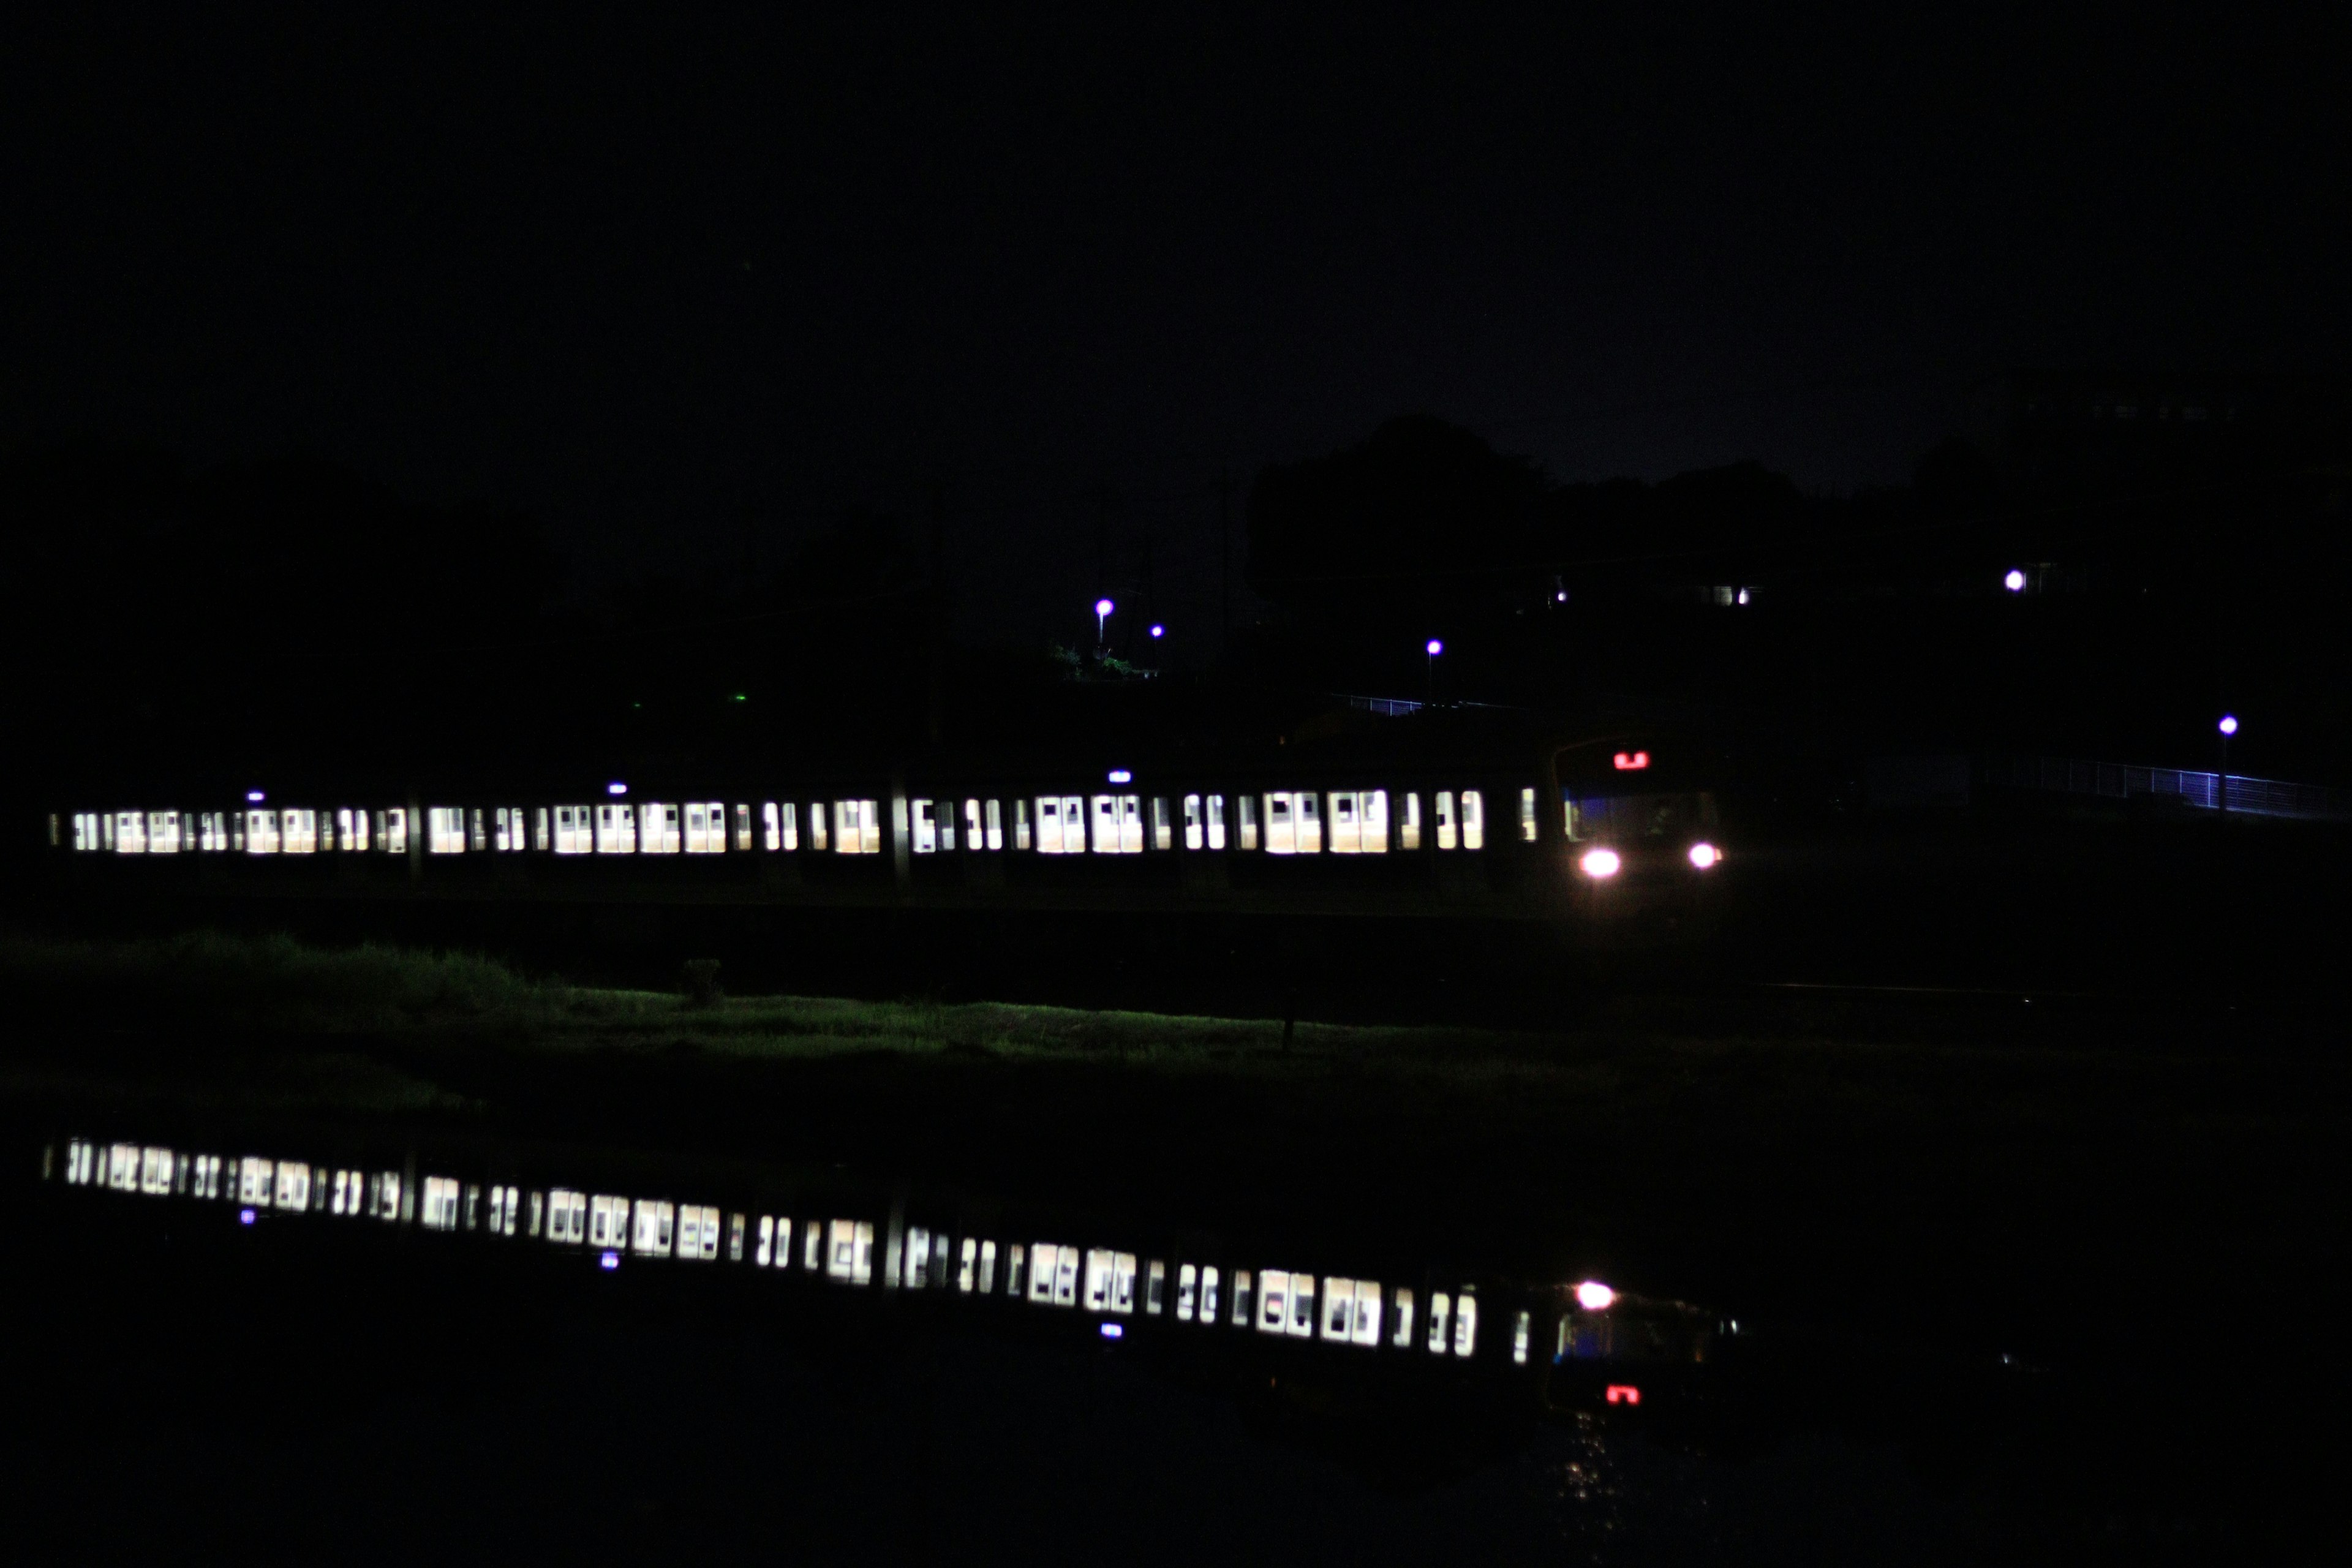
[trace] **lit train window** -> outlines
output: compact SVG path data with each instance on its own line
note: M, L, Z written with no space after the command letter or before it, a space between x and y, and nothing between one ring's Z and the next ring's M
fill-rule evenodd
M1112 1294L1111 1278L1113 1272L1114 1254L1105 1249L1087 1249L1085 1260L1085 1300L1087 1311L1100 1312L1109 1310Z
M1452 791L1440 791L1435 794L1434 809L1436 831L1436 847L1442 851L1451 851L1457 847L1457 830L1454 811L1454 799Z
M578 1192L561 1188L551 1190L548 1194L545 1236L551 1244L577 1244L587 1237L587 1195Z
M954 804L952 800L942 800L938 805L937 821L940 848L950 852L956 849L958 839Z
M964 840L967 849L976 851L988 847L1001 847L1001 831L998 836L999 845L988 846L982 822L982 804L978 798L969 798L964 803Z
M454 1230L457 1227L461 1195L461 1184L454 1178L428 1176L424 1183L424 1200L420 1223L428 1229Z
M1432 1354L1444 1354L1448 1341L1451 1299L1447 1293L1442 1291L1432 1294L1428 1321L1427 1350Z
M384 1172L376 1179L377 1205L374 1211L377 1216L389 1223L397 1223L408 1217L415 1196L400 1173Z
M1378 1281L1359 1281L1355 1284L1355 1312L1349 1337L1351 1343L1369 1347L1376 1346L1379 1342L1381 1310L1381 1288Z
M1002 804L1000 800L992 798L984 802L985 844L989 851L1002 851L1004 847Z
M174 1163L172 1151L167 1148L147 1147L142 1152L139 1184L142 1193L151 1195L167 1195L172 1189Z
M1327 798L1330 852L1352 854L1360 852L1361 846L1358 795L1352 792L1330 792Z
M137 811L127 811L114 814L114 847L116 854L144 854L147 846L144 813Z
M1328 795L1328 818L1329 847L1333 853L1385 853L1388 848L1388 807L1385 791L1334 792Z
M1483 803L1480 792L1465 790L1461 796L1462 845L1465 849L1474 851L1483 849Z
M1139 795L1097 795L1092 798L1093 852L1098 854L1141 853L1143 846ZM1065 824L1066 840L1072 827L1066 812Z
M752 831L749 804L739 804L734 806L734 847L740 852L749 852L753 848Z
M824 1268L827 1279L863 1286L870 1281L872 1228L871 1223L835 1219L829 1225Z
M1025 797L1014 802L1015 826L1015 849L1021 851L1031 850L1033 838L1029 810L1029 802Z
M469 823L469 847L473 851L481 852L488 849L488 841L484 811L480 808L472 808L468 814Z
M334 1171L329 1210L338 1216L351 1216L359 1214L364 1188L364 1179L360 1173L340 1169Z
M1177 1278L1177 1294L1175 1316L1179 1321L1189 1322L1194 1320L1197 1294L1197 1270L1195 1266L1190 1263L1180 1264Z
M1273 1334L1284 1333L1288 1310L1289 1277L1286 1271L1265 1270L1259 1276L1260 1311L1257 1321L1258 1331Z
M521 1205L521 1195L519 1187L510 1184L490 1188L492 1197L490 1228L496 1234L512 1237L516 1233Z
M1354 1280L1334 1277L1324 1280L1322 1317L1320 1337L1327 1341L1344 1342L1349 1339L1352 1327L1356 1284Z
M274 1167L272 1161L247 1156L239 1163L236 1202L248 1206L267 1206L270 1204Z
M1190 851L1200 851L1204 846L1202 820L1202 797L1196 794L1184 795L1182 802L1184 847Z
M456 807L429 807L426 811L426 853L433 855L452 855L465 852L467 845L464 808Z
M203 1200L215 1200L219 1198L223 1161L219 1155L198 1155L194 1163L190 1189L193 1195Z
M943 1232L933 1235L929 1277L942 1289L946 1289L950 1268L950 1245L949 1237Z
M545 1219L545 1194L534 1190L530 1195L530 1214L527 1234L533 1238L541 1237Z
M1286 792L1265 795L1266 852L1275 855L1288 855L1296 852L1296 826L1289 795Z
M77 852L89 852L95 847L98 841L95 813L75 813L72 817L72 847Z
M785 802L780 807L782 832L782 848L786 851L798 851L800 845L796 803Z
M933 802L927 799L917 799L910 802L912 816L912 851L917 854L932 854L938 849L938 830Z
M980 1294L992 1294L995 1287L998 1249L997 1243L992 1239L984 1239L981 1244L977 1278L977 1288Z
M317 813L310 809L289 808L281 814L281 851L288 854L311 854L317 851Z
M1291 1310L1287 1331L1293 1337L1311 1337L1314 1331L1317 1283L1315 1276L1294 1274L1291 1278Z
M1512 1358L1515 1364L1523 1365L1527 1363L1530 1339L1530 1313L1523 1309L1515 1315L1512 1340Z
M674 854L680 852L682 837L679 807L675 804L646 802L638 806L638 851L645 854Z
M828 848L828 825L825 803L811 803L809 809L811 847L815 851L823 852Z
M1457 1357L1467 1358L1475 1352L1477 1325L1477 1304L1475 1294L1466 1287L1457 1300L1454 1315L1454 1352Z
M1162 1311L1167 1272L1166 1265L1162 1260L1154 1259L1149 1265L1147 1277L1146 1305L1147 1314L1157 1315Z
M780 1249L776 1247L775 1220L772 1215L761 1215L759 1222L754 1263L755 1267L767 1268L782 1257L788 1255L788 1239L784 1248Z
M1054 1280L1059 1258L1060 1249L1057 1244L1040 1242L1029 1248L1030 1262L1028 1300L1034 1304L1051 1304L1054 1297Z
M594 847L597 854L632 854L637 843L633 808L625 803L605 803L595 807Z
M1414 1292L1410 1288L1400 1288L1392 1294L1395 1324L1390 1343L1400 1350L1411 1348L1414 1303ZM1374 1321L1374 1328L1377 1332L1377 1315Z
M761 805L761 847L768 852L780 852L783 847L779 804L774 802L766 802Z
M535 807L530 846L533 850L542 852L548 851L551 847L551 839L549 807L544 806Z
M822 1256L823 1243L821 1223L813 1219L805 1222L803 1228L803 1268L811 1272L817 1270L824 1260Z
M180 847L180 818L177 812L150 812L147 821L147 840L150 853L166 855L177 853Z
M910 1289L924 1288L929 1281L929 1253L930 1233L927 1228L919 1226L910 1228L908 1237L902 1271L902 1285Z
M970 1294L974 1290L977 1263L978 1245L976 1238L967 1237L962 1239L957 1266L956 1287L960 1293Z
M669 1201L639 1199L631 1207L631 1246L633 1251L648 1256L670 1256L677 1245L677 1206Z
M296 1162L281 1162L277 1168L274 1203L276 1207L296 1211L310 1207L310 1169L306 1163Z
M1065 1246L1060 1248L1053 1276L1053 1303L1059 1307L1069 1307L1075 1305L1079 1262L1079 1251L1076 1247Z
M562 857L593 853L595 847L593 808L585 805L558 805L553 808L553 852Z
M1519 820L1520 837L1526 842L1536 842L1538 835L1535 789L1528 787L1520 790Z
M1220 1271L1215 1266L1204 1266L1202 1271L1202 1292L1198 1321L1204 1324L1213 1324L1217 1320Z
M1235 797L1238 815L1238 847L1244 851L1255 851L1259 847L1259 830L1256 816L1256 797L1253 795L1243 795Z
M1019 1298L1024 1291L1026 1249L1023 1245L1013 1244L1009 1247L1006 1285L1007 1297Z
M625 1197L598 1194L591 1200L589 1237L590 1245L602 1249L617 1249L625 1244L629 1203Z
M246 851L252 855L277 854L279 845L278 813L274 808L244 812Z
M715 1260L718 1255L720 1230L721 1212L717 1206L688 1205L677 1208L674 1252L681 1259Z
M1151 821L1152 847L1159 850L1168 850L1173 847L1172 830L1168 798L1154 796L1151 803Z
M1111 1255L1110 1267L1108 1308L1114 1314L1131 1315L1135 1307L1135 1287L1138 1275L1139 1260L1136 1254L1125 1252L1116 1252Z
M697 802L685 805L685 852L692 854L722 854L726 848L727 826L725 806L719 802Z
M388 808L383 815L383 830L378 837L383 853L397 856L406 855L408 848L408 816L405 808Z
M1036 803L1036 851L1042 854L1057 855L1064 852L1064 837L1062 825L1062 807L1064 803L1060 797L1038 797Z
M882 847L877 802L871 799L838 801L835 803L835 852L843 855L878 854Z
M521 811L501 806L495 809L492 842L494 850L502 853L523 848L523 820Z
M1222 851L1226 847L1225 799L1222 795L1209 795L1205 801L1207 823L1206 831L1207 847L1213 851Z
M199 815L199 845L203 851L215 853L225 852L229 847L226 813L215 811Z

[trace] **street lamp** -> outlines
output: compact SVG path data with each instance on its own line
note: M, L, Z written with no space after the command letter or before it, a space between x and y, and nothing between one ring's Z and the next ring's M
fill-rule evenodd
M1104 641L1105 631L1108 616L1116 610L1113 601L1107 597L1098 599L1093 607L1097 616L1097 643Z
M1154 623L1149 629L1149 636L1155 640L1162 638L1165 634L1165 626L1161 624Z
M2230 740L2238 731L2239 722L2234 715L2224 713L2216 726L2220 735L2220 770L2217 775L2217 807L2220 815L2225 817L2228 810L2228 755Z
M2027 584L2027 576L2021 569L2012 568L2005 575L2002 581L2003 587L2010 593L2019 594L2023 592Z
M1426 665L1425 669L1425 700L1427 705L1434 707L1434 659L1444 652L1444 645L1441 639L1431 637L1425 644Z

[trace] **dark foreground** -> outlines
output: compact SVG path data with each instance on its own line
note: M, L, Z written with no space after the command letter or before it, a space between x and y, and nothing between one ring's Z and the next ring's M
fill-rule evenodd
M15 942L6 955L21 1018L6 1043L16 1331L5 1342L22 1528L66 1550L209 1541L313 1556L613 1547L646 1555L1242 1558L1738 1561L2210 1560L2290 1540L2330 1493L2342 1447L2328 1415L2344 1386L2345 1076L2328 1016L1805 993L1619 995L1549 1031L1349 1028L1008 1008L732 1001L550 989L479 963L215 940L151 946ZM1710 1420L1679 1426L1541 1423L1491 1447L1446 1434L1465 1461L1400 1467L1382 1459L1417 1438L1333 1419L1324 1393L1201 1384L1105 1347L1006 1342L960 1325L876 1323L842 1338L568 1277L495 1281L399 1248L320 1263L191 1217L157 1229L62 1225L22 1162L66 1120L89 1132L266 1148L289 1132L531 1140L827 1163L1172 1225L1346 1239L1412 1236L1541 1278L1596 1276L1736 1313L1763 1351Z

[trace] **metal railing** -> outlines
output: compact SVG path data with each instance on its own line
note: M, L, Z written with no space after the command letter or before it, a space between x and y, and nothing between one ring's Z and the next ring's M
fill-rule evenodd
M2056 792L2125 800L2135 798L2176 799L2187 807L2219 811L2223 804L2221 777L2216 773L2070 759L2020 756L1985 759L1980 764L1979 782L1990 786ZM2226 810L2253 816L2315 820L2352 820L2352 793L2318 785L2232 775L2227 775Z

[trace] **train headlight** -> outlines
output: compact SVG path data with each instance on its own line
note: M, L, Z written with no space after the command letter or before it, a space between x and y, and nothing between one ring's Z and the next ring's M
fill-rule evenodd
M1607 1310L1616 1300L1616 1292L1606 1284L1596 1280L1586 1280L1575 1286L1574 1296L1579 1307L1589 1311L1600 1311Z
M1687 858L1693 867L1702 870L1709 868L1718 864L1722 858L1721 852L1710 843L1703 841L1692 845L1687 852Z
M1579 861L1580 868L1588 876L1597 880L1605 879L1617 874L1622 868L1622 859L1616 851L1606 847L1595 847L1586 852Z

